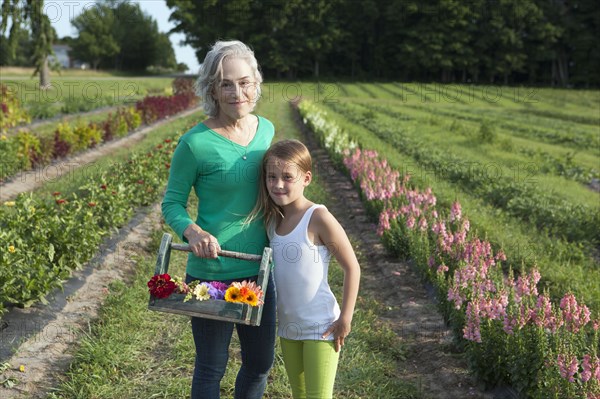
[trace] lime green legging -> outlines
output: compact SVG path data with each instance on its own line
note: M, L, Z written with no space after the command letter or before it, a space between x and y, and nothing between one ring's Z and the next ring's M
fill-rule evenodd
M332 397L339 356L339 352L335 352L333 341L301 340L291 340L284 338L280 338L282 353L288 378L291 386L294 399L327 399Z

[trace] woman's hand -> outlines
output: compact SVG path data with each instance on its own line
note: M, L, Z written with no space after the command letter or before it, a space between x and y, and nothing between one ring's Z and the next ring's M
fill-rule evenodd
M206 258L217 258L218 251L222 250L216 238L208 232L203 230L197 224L191 224L184 232L183 234L188 241L191 250L195 256Z
M351 321L346 321L342 316L339 319L332 323L322 336L322 338L326 338L328 336L333 333L334 339L335 351L339 352L341 348L344 344L345 339L349 334L351 330Z

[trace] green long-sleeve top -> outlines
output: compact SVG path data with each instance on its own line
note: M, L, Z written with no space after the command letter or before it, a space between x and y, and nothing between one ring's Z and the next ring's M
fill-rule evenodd
M245 226L243 222L254 206L258 196L260 168L263 156L270 144L274 135L274 125L266 118L258 117L258 127L255 136L247 147L240 146L210 129L203 122L197 125L184 134L180 139L173 155L166 192L162 204L162 212L166 221L180 238L186 242L183 231L194 222L217 239L222 249L255 254L261 254L268 242L262 219L257 219ZM258 274L258 263L222 257L215 259L200 258L190 253L185 272L196 278L211 280L224 280L254 276ZM198 215L195 221L191 219L186 209L190 192L192 187L198 198Z

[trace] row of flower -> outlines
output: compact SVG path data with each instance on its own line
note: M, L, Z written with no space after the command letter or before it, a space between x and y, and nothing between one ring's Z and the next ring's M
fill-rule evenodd
M122 137L138 128L142 123L148 125L192 107L196 102L196 97L190 86L174 82L174 87L180 89L172 96L149 96L137 102L135 107L121 107L114 114L110 112L104 120L97 122L79 122L74 125L68 122L59 123L52 135L44 136L37 135L25 129L20 130L17 134L9 136L2 134L0 138L0 156L3 160L0 170L0 181L18 172L49 164L52 160L61 158L98 145L118 137Z
M551 300L547 292L538 293L539 272L534 269L516 276L513 272L503 273L502 263L506 258L501 250L494 252L490 243L480 238L471 230L469 220L462 214L460 204L456 201L448 211L439 207L435 196L430 188L423 190L410 186L410 176L402 176L374 151L358 149L347 133L340 130L325 112L312 103L303 101L299 107L305 122L317 135L333 157L342 161L369 208L378 212L379 220L377 231L387 248L404 258L412 260L436 288L440 305L447 319L462 343L475 373L489 386L510 385L526 398L598 398L600 394L600 362L598 358L599 332L600 319L591 315L589 309L568 292L558 302Z
M127 161L112 164L108 167L97 171L87 169L86 182L74 193L55 192L52 196L37 196L31 193L19 195L14 201L7 201L0 205L0 258L0 316L5 310L6 303L25 306L41 300L53 289L60 286L70 275L72 270L80 267L95 255L103 238L127 222L136 208L148 205L156 201L166 181L175 144L174 139L167 139L149 152L137 152L132 154ZM120 263L118 250L111 255L115 257L115 265Z
M594 245L600 242L600 209L573 202L559 193L552 192L532 183L538 179L538 171L528 171L527 178L516 178L516 170L502 171L502 163L491 163L487 165L480 165L467 155L438 148L434 145L426 143L417 133L411 134L408 129L399 128L395 119L386 118L381 109L374 109L366 105L333 103L329 106L349 120L373 132L379 137L415 160L426 169L480 198L496 208L501 209L510 215L523 220L543 231L547 231L554 236L577 242L588 242ZM482 130L494 129L484 124Z

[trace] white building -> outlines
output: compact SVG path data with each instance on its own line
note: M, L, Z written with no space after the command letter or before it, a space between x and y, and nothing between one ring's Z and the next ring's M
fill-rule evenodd
M72 61L69 55L70 50L71 50L70 46L66 45L59 44L55 44L52 46L55 56L52 58L61 65L62 68L72 68Z

